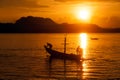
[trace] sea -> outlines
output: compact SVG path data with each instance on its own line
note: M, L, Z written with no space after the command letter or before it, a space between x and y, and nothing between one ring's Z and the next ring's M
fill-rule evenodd
M27 34L29 33L26 33L22 34L0 34L0 80L120 80L120 33L66 33L37 33L32 34L34 33ZM46 51L44 47L47 43L51 43L53 47L51 48L53 49L62 52L64 52L64 42L66 37L66 53L71 53L76 54L76 48L80 45L82 49L83 47L83 59L78 63L72 60L66 60L65 64L64 60L58 59L52 59L51 63L50 61L50 56Z

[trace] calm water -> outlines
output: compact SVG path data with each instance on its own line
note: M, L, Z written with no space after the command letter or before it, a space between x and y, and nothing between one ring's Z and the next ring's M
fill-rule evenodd
M48 42L52 43L54 49L60 51L64 52L63 47L64 47L63 43L65 34L0 34L0 80L82 80L80 79L87 80L99 79L101 80L112 79L112 80L116 79L120 80L120 34L109 34L100 33L98 34L87 34L86 48L84 50L84 58L85 58L81 63L77 64L76 62L72 61L66 61L66 68L64 65L64 61L62 60L53 60L52 63L49 63L49 59L48 55L49 55L45 50L43 46ZM77 45L81 45L80 34L68 34L67 37L67 52L74 53L76 52ZM99 40L93 40L90 38L96 38Z

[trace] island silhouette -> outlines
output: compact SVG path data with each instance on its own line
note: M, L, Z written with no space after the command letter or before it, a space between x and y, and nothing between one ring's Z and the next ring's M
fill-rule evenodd
M120 28L103 28L95 24L80 23L78 24L71 24L65 23L59 24L52 20L53 19L40 17L26 16L28 17L22 17L19 19L15 21L17 22L13 23L0 23L0 33L78 33L82 32L95 33L118 33L120 32Z

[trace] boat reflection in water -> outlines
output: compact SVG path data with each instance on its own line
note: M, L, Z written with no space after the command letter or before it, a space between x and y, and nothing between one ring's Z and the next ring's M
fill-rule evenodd
M81 61L78 63L74 62L76 61L66 60L66 62L64 65L64 60L58 59L53 58L51 62L50 58L51 58L50 56L48 63L48 69L49 73L48 76L49 74L49 79L52 80L52 79L59 80L82 80L83 78L83 70L82 72L83 68L83 64L82 66L83 62Z

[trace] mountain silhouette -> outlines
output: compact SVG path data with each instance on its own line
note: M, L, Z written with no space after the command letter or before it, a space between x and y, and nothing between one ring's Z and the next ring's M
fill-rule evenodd
M120 32L120 28L110 29L110 28L108 29L102 28L95 24L84 24L86 23L82 24L84 23L76 24L71 24L65 23L59 24L53 21L53 20L49 18L37 17L30 16L26 17L22 17L15 22L14 24L12 23L0 23L0 33L72 33L87 32L91 33L110 32Z

